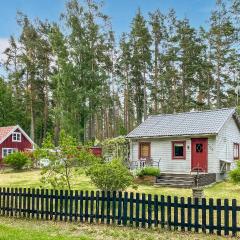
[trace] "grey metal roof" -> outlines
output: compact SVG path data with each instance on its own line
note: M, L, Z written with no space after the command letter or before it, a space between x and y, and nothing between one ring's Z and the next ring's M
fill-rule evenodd
M145 121L127 135L127 138L146 137L157 137L185 135L215 134L217 134L228 119L235 114L235 108L225 108L221 109L205 111L188 112L173 114L169 114L153 115L148 117L146 121Z

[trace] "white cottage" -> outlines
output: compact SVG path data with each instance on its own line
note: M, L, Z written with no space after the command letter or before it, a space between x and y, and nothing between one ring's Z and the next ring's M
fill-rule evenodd
M126 136L130 141L130 159L131 167L143 166L148 164L157 166L161 169L162 175L162 180L158 184L169 185L185 184L187 180L192 183L191 177L197 172L200 173L200 185L205 185L224 178L229 170L235 167L235 163L239 158L240 128L240 124L235 109L231 108L197 112L189 112L173 114L164 114L151 116Z

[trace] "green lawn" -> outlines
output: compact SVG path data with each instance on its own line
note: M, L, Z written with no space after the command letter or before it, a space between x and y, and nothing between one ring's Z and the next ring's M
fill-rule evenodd
M0 187L33 187L37 188L41 187L40 179L41 175L39 170L32 170L34 171L12 172L0 172ZM205 196L208 198L228 198L230 199L235 198L240 202L240 185L235 185L229 182L225 181L225 182L218 183L211 186L205 188ZM126 191L138 192L142 193L163 195L180 196L187 197L191 196L191 189L183 189L163 187L157 187L146 185L139 185L137 190L130 188ZM81 174L76 181L75 185L73 187L74 189L83 190L98 190L95 186L91 184L89 178Z
M78 239L82 240L97 239L122 239L127 240L144 239L148 240L155 239L223 239L225 238L220 238L215 235L210 235L196 234L187 232L185 233L177 231L170 231L158 229L146 229L126 228L117 226L95 225L97 224L88 225L90 224L70 223L49 221L33 220L21 219L4 217L0 217L0 239L7 240L27 240L44 239L63 240ZM32 171L10 172L5 171L0 173L0 187L22 187L40 188L41 184L40 179L41 175L39 170L34 170ZM205 193L207 198L237 198L240 202L240 186L236 186L229 182L222 182L206 188ZM186 197L191 196L191 189L182 189L157 187L146 185L139 185L138 190L135 190L129 187L128 191L155 194L161 195L182 196ZM73 189L84 190L97 190L95 186L91 184L90 179L83 175L80 175L76 181Z
M158 229L140 229L127 227L109 226L104 225L72 223L58 222L50 221L32 220L12 218L0 217L0 239L3 240L72 240L76 239L81 240L117 240L147 240L168 239L177 240L183 239L187 240L196 239L226 239L215 235L209 235L197 234L186 232L174 231L170 231Z

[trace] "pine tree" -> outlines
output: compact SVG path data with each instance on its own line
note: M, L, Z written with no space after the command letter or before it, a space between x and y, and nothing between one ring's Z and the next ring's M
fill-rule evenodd
M148 109L147 102L147 81L149 77L149 69L151 65L151 53L150 49L151 43L151 38L146 22L139 9L137 13L132 22L130 37L132 51L131 68L131 74L132 78L131 80L133 85L134 91L134 101L136 106L137 124L141 124L142 120L147 118Z

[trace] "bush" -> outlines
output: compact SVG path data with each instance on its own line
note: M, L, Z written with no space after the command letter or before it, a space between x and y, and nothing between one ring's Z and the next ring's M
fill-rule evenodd
M115 159L110 162L100 164L96 164L92 166L88 169L86 173L90 178L92 182L93 183L100 189L104 191L122 191L124 190L133 183L133 176L120 160L116 159Z
M27 154L22 152L15 152L11 154L10 154L4 158L4 163L8 164L8 165L14 169L19 170L23 168L25 166L30 163L30 160Z
M140 177L147 176L156 176L156 177L160 176L160 169L155 167L145 167L141 169L137 172L137 174L136 175Z
M240 182L240 163L238 160L237 165L237 167L231 171L229 172L229 176L231 181L236 184L239 184Z

